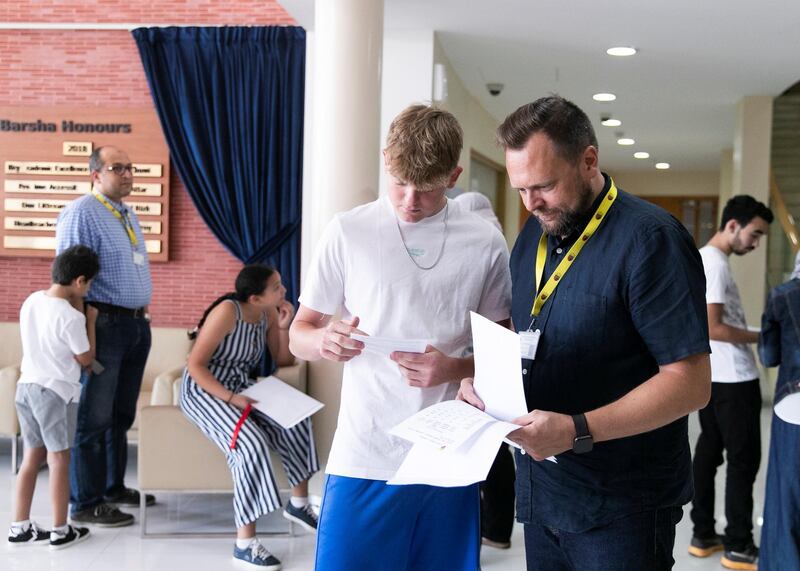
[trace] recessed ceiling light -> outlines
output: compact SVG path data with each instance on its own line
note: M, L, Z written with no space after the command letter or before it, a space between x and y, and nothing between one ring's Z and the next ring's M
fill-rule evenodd
M650 155L648 152L644 152L640 151L641 152L635 152L634 154L634 158L639 159L646 159L650 157Z
M616 100L616 95L611 93L597 93L593 95L593 100L600 102L608 102Z
M670 164L665 162L655 163L655 168L661 170L665 170L670 168Z
M622 122L617 119L609 118L601 121L602 126L613 127L617 127L622 125Z
M619 145L628 146L633 145L635 144L635 140L631 138L620 138L616 141Z
M620 46L618 47L612 47L608 49L606 53L612 56L623 57L635 55L637 53L637 49L632 47L626 47Z

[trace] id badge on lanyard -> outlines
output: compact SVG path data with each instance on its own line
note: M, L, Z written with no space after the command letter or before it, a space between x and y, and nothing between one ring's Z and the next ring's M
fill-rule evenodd
M538 347L541 335L541 330L538 329L534 330L529 329L519 333L520 343L520 350L522 359L534 360Z

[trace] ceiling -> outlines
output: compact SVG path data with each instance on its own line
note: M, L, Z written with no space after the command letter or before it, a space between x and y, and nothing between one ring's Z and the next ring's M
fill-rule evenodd
M738 102L747 95L778 95L800 80L800 0L669 0L606 0L602 1L562 0L385 0L385 29L435 29L440 43L466 87L498 121L522 104L554 92L571 99L588 113L597 130L602 165L613 170L652 169L656 161L669 162L674 170L717 170L722 149L733 147ZM313 0L279 0L299 24L313 30ZM633 57L609 57L604 51L611 46L634 46L640 51ZM618 99L610 104L592 101L592 93L613 92ZM623 122L621 127L600 126L601 114L609 114ZM503 93L493 98L486 88L487 81L504 83ZM616 131L636 140L635 146L623 147L616 144ZM642 160L633 158L633 151L648 151L651 158Z

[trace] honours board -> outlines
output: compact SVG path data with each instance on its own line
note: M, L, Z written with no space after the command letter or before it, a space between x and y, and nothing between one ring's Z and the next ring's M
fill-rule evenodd
M60 108L0 107L0 257L54 257L56 219L60 211L73 200L92 191L88 161L93 150L102 146L115 146L127 153L134 166L133 192L125 200L138 217L146 243L150 261L167 261L169 253L169 154L155 111L151 108L120 108L64 107Z

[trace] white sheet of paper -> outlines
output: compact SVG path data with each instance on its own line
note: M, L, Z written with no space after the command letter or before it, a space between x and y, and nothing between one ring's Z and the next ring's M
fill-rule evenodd
M474 389L485 405L485 412L498 420L510 421L528 413L523 386L521 368L520 339L517 334L471 311L471 318L475 366Z
M791 424L800 425L800 393L794 393L788 395L780 400L774 407L775 414L784 421Z
M388 357L393 351L416 353L424 353L427 345L431 344L431 340L419 339L399 339L383 337L375 337L366 335L352 334L351 337L364 343L366 352L367 351L383 355Z
M495 421L492 417L462 401L444 401L431 406L413 415L390 430L391 434L405 439L417 444L424 444L438 448L457 447L468 439L485 425Z
M441 448L425 444L415 444L396 473L387 483L391 485L424 484L444 487L464 486L485 480L496 455L499 446L505 436L518 427L510 423L495 421L484 425L466 441L457 447Z
M475 367L474 389L484 403L486 413L499 420L510 421L528 413L521 371L521 355L519 335L476 313L471 312ZM506 439L506 442L516 448L521 449L519 445ZM547 460L557 463L556 457L550 456Z
M258 401L252 406L272 419L285 428L291 428L304 419L309 417L322 408L325 405L273 376L264 378L260 378L254 385L239 393Z

